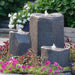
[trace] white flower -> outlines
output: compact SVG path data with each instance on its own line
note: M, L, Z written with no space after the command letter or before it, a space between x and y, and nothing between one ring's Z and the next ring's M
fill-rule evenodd
M26 8L28 7L28 4L27 4L23 7Z
M25 8L28 10L31 8L29 7Z
M8 25L8 26L11 30L14 26L15 25Z
M19 14L20 16L20 11Z
M28 21L30 21L30 18L27 18Z
M19 18L17 21L18 23L22 23L22 22Z
M25 24L27 20L25 18L23 21L23 24Z
M34 8L37 9L37 7Z
M19 27L21 28L25 27L24 26L20 24Z
M26 10L23 10L24 13Z
M13 16L13 19L16 19L16 16Z
M18 25L19 24L16 24L16 28Z
M25 17L25 15L22 15L22 17Z
M20 24L16 24L16 28L19 29L23 28L24 26Z
M9 23L10 24L14 23L13 22L13 20L11 16Z
M11 17L11 14L9 12L8 17Z
M25 9L29 10L30 8L27 3L24 7Z
M10 19L11 22L12 18L12 16Z
M18 13L14 13L14 16L18 15L16 14Z
M16 59L13 57L12 57L9 59L9 63L10 63L14 62L12 61Z
M30 16L30 13L28 13L28 16Z
M13 21L11 21L10 20L9 25L11 25Z
M19 26L19 24L16 24L16 28L19 29L20 29Z

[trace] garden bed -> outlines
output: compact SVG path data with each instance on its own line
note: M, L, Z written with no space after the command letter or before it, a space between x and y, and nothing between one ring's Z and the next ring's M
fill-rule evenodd
M0 73L0 75L34 75L32 74L18 74L10 73L4 74L6 73Z
M4 74L6 73L0 73L0 75L35 75L33 74L14 74L10 73ZM65 73L60 73L60 75L71 75L71 72L67 72ZM51 74L50 73L50 75L51 75Z

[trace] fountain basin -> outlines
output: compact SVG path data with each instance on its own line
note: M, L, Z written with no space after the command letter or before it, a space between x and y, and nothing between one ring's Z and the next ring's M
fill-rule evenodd
M70 45L66 43L67 47L63 48L57 48L57 47L53 49L52 46L42 46L41 49L41 56L45 56L46 58L52 62L53 65L54 62L58 62L60 66L65 67L69 65L69 61L70 51Z

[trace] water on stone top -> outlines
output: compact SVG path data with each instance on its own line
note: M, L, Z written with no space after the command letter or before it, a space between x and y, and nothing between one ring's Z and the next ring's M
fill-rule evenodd
M63 14L58 13L54 13L46 15L41 13L37 13L30 15L33 16L40 18L38 17L58 17L62 15Z
M57 48L57 47L53 49L52 50L52 46L43 46L42 48L48 49L49 50L60 51L64 51L64 50L69 48L69 46L66 48Z

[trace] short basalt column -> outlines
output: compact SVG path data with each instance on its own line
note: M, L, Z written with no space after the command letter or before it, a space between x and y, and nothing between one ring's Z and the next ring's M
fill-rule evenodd
M42 46L41 49L41 56L46 56L44 57L48 58L48 61L49 59L52 63L53 65L54 62L58 62L60 66L61 65L63 67L68 66L69 65L69 61L70 51L70 45L68 45L67 48L54 48L53 50L52 46Z
M21 32L10 32L9 35L9 53L10 53L15 56L20 56L27 52L30 47L31 49L30 39L29 32L19 31Z
M45 45L46 46L50 45L50 46L54 43L55 43L57 47L62 48L64 48L64 16L62 14L58 13L49 14L47 15L39 13L35 13L31 15L30 20L30 35L31 39L32 49L36 50L40 50L38 51L40 54L41 50L41 46Z

